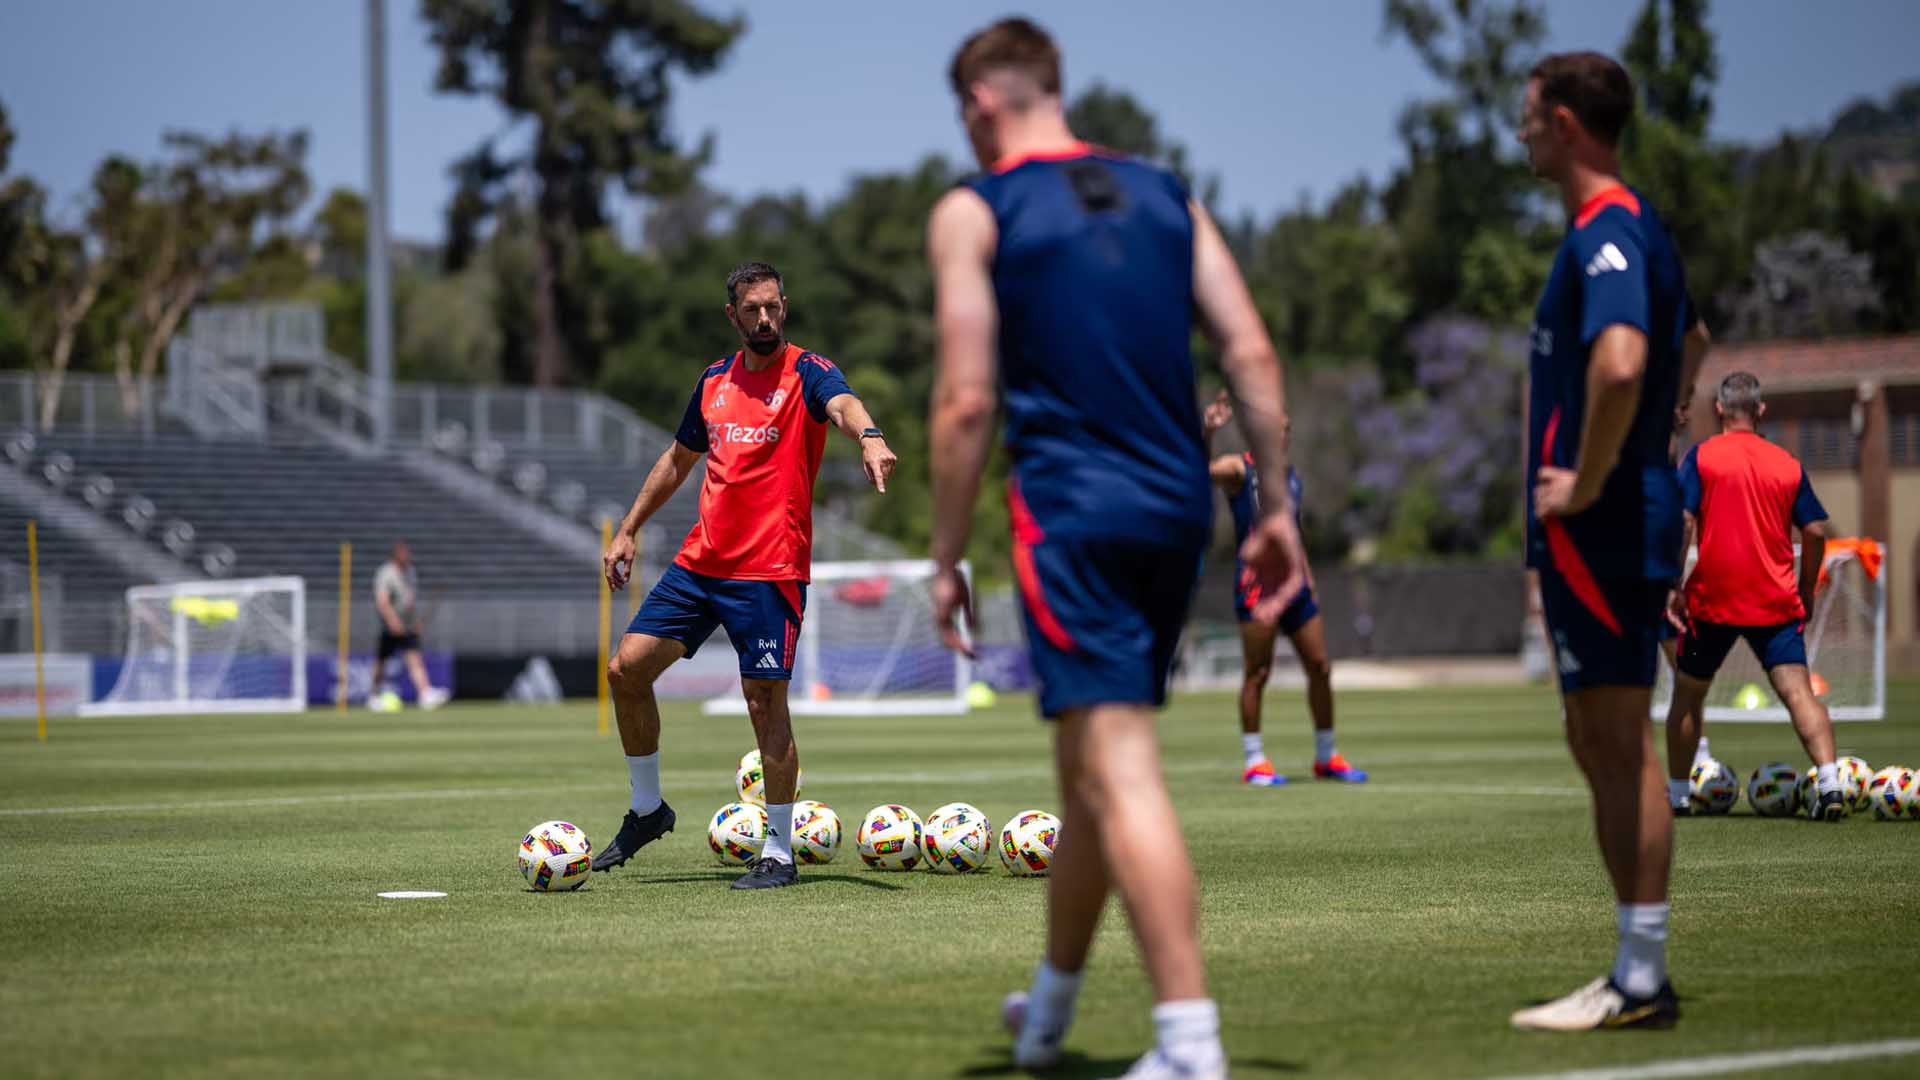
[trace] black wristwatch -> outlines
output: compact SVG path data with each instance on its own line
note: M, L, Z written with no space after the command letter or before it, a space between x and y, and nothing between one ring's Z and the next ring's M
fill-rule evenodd
M862 441L869 438L884 438L882 430L878 427L868 427L863 430L859 437Z

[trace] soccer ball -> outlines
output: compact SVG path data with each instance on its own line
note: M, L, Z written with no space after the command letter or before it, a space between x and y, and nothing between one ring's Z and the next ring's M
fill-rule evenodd
M1755 711L1767 707L1771 700L1765 689L1758 684L1750 682L1742 686L1736 693L1734 703L1736 707L1746 711Z
M987 861L992 851L993 835L988 819L982 814L970 808L936 817L924 830L923 849L933 872L948 874L967 873L977 869Z
M955 815L964 815L978 818L988 822L988 831L991 835L991 824L985 813L969 803L956 801L941 806L925 817L924 822L929 830L949 817Z
M1920 771L1914 771L1909 774L1908 782L1903 791L1906 813L1910 819L1920 819Z
M1754 771L1747 786L1747 796L1750 806L1757 815L1773 817L1791 817L1799 805L1797 786L1800 778L1796 770L1784 763L1773 762L1764 765Z
M734 802L723 806L711 817L707 840L721 865L747 865L757 859L765 843L767 834L767 816L764 807L752 803Z
M1843 794L1848 801L1852 813L1865 813L1869 807L1867 788L1874 774L1870 765L1862 759L1854 756L1845 756L1837 759L1836 767L1840 780Z
M897 804L884 804L873 808L865 814L856 832L856 844L863 862L870 868L885 870L911 870L921 861L924 830L921 820L911 809Z
M799 862L814 865L823 865L831 862L841 842L841 824L837 814L830 807L815 801L807 800L795 803L792 818L790 838L793 854Z
M1000 861L1013 876L1045 876L1049 871L1061 828L1059 818L1040 810L1024 810L1014 815L1000 833Z
M1706 815L1726 814L1738 798L1740 787L1737 777L1728 767L1716 760L1709 759L1695 765L1690 773L1689 786L1689 801L1694 813Z
M1868 797L1875 820L1899 820L1908 816L1914 782L1914 773L1903 766L1888 766L1875 773L1868 785Z
M742 802L765 806L764 775L761 752L756 748L743 756L736 772L736 788ZM803 780L803 770L796 769L794 797L798 799L801 793Z
M591 844L585 833L575 825L562 821L547 821L535 826L524 836L517 849L517 860L522 875L534 891L547 892L571 891L585 884L590 876Z

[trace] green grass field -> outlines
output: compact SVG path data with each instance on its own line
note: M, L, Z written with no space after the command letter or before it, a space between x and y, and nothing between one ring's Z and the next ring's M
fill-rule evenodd
M608 839L627 800L618 742L595 734L592 707L455 707L433 714L57 721L43 746L28 722L0 722L0 958L0 1074L30 1076L219 1075L973 1077L1009 1074L997 1002L1027 979L1039 947L1044 883L993 872L957 878L864 871L847 842L834 866L807 870L798 889L733 893L703 838L704 816L731 797L733 762L752 744L744 720L670 711L662 761L680 830L578 894L532 895L517 877L512 853L526 826L562 817ZM1671 966L1687 1012L1674 1032L1541 1037L1507 1030L1512 1008L1572 989L1608 966L1613 912L1590 833L1585 792L1561 742L1556 704L1547 690L1350 693L1341 699L1341 748L1376 781L1353 789L1298 781L1311 746L1297 693L1273 692L1268 749L1297 782L1281 789L1242 789L1231 701L1223 695L1182 698L1163 721L1169 778L1202 876L1203 936L1235 1075L1474 1077L1920 1035L1920 824L1851 819L1838 827L1734 816L1678 822ZM999 822L1018 808L1054 808L1044 729L1021 699L962 719L799 721L808 795L836 807L850 829L867 806L895 800L920 809L965 798ZM1064 1076L1115 1075L1150 1043L1149 995L1116 906L1098 944ZM1894 686L1890 722L1841 726L1840 745L1875 764L1920 764L1920 682ZM1715 754L1745 774L1766 759L1801 760L1785 725L1721 725L1711 730ZM444 889L441 900L377 900L388 889ZM1875 1063L1897 1073L1920 1068L1912 1057Z

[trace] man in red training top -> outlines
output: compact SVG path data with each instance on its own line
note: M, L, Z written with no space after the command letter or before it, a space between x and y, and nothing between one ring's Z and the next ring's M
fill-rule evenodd
M1823 561L1827 516L1799 461L1755 431L1765 406L1757 377L1738 371L1723 379L1714 401L1723 431L1689 450L1679 470L1689 543L1697 537L1700 558L1670 606L1680 628L1675 689L1667 725L1670 799L1680 813L1687 804L1687 777L1702 731L1701 708L1717 671L1736 641L1744 639L1761 663L1816 769L1818 799L1809 816L1835 822L1847 814L1835 766L1835 743L1829 713L1813 691L1802 632ZM1796 580L1791 534L1797 529L1801 538L1801 562Z

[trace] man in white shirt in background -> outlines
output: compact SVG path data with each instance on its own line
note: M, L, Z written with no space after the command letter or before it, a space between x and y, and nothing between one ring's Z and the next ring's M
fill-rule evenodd
M410 548L404 540L394 544L390 559L379 567L373 581L374 604L381 621L376 658L368 700L370 709L383 712L398 711L402 706L398 693L392 690L382 691L389 659L396 653L400 654L416 691L417 700L423 709L436 709L451 697L448 690L431 686L420 649L421 623L416 614L417 574L412 564Z

